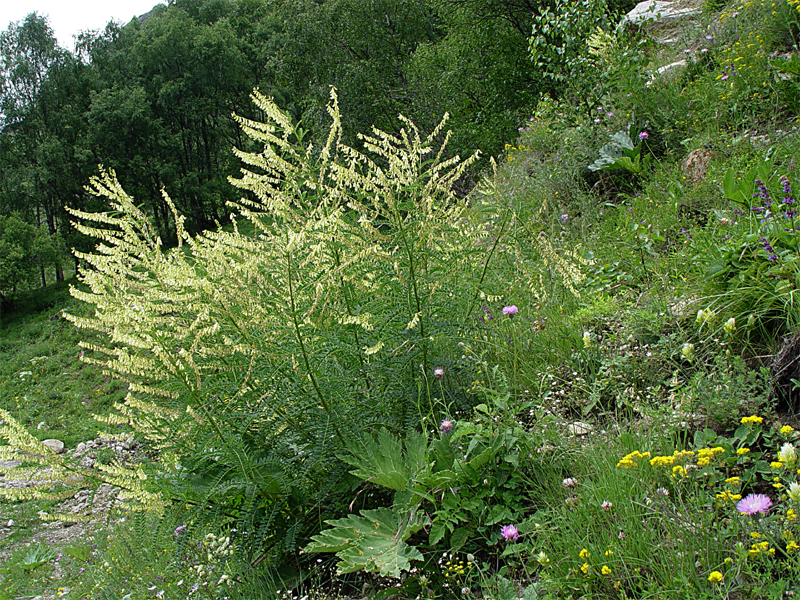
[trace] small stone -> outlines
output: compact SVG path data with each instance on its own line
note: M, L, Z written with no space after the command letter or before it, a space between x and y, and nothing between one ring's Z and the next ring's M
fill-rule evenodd
M77 446L73 452L73 457L74 459L78 459L82 457L86 452L87 448L85 443L81 442Z
M568 425L568 429L572 435L579 436L587 435L593 431L594 427L588 423L580 422L576 422Z
M7 523L7 527L10 528L14 526L15 522L13 519L10 519Z
M59 454L64 451L64 444L62 441L55 439L47 439L43 441L42 440L42 444L48 447L56 453Z

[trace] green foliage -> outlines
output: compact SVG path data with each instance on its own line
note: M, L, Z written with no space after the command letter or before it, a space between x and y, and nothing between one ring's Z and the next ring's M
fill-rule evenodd
M326 522L334 528L312 537L314 541L305 548L305 552L336 552L340 560L338 567L340 572L347 573L362 570L369 572L375 572L383 576L398 577L410 569L412 560L423 560L422 554L415 548L406 544L407 539L429 523L427 518L418 511L412 510L406 514L386 508L380 508L375 510L362 510L360 517L351 514L346 518Z
M646 147L645 138L639 137L638 143L633 143L629 130L622 130L611 136L611 142L601 147L599 151L600 158L590 165L588 169L595 171L623 169L635 175L640 175L649 165L651 158L650 154L641 155Z
M796 229L798 225L796 201L793 195L791 182L785 174L779 176L771 163L767 162L751 169L740 179L732 168L727 171L723 185L725 194L738 208L726 212L720 221L725 232L725 240L712 248L707 259L707 274L717 310L733 317L741 325L749 319L757 324L759 329L769 337L777 338L787 327L791 329L798 325L798 291L800 287L800 248Z
M412 433L404 442L384 430L374 439L367 437L349 446L350 456L343 459L356 468L350 472L369 483L395 490L392 506L370 511L361 511L362 517L351 515L346 519L327 521L331 528L315 537L303 552L336 552L341 572L364 570L399 576L398 560L407 571L411 561L431 560L443 545L451 551L498 554L502 525L521 522L528 513L538 485L556 465L533 459L532 454L550 435L551 421L542 414L535 414L536 430L526 430L514 418L527 407L514 401L500 372L495 367L493 380L499 387L482 389L486 402L475 406L475 420L454 423L449 419L442 422L438 437ZM424 526L430 527L426 543L419 539L416 547L406 544L409 537Z
M544 7L540 13L534 16L532 34L529 39L529 51L534 65L541 75L550 81L549 87L554 96L560 97L566 89L576 94L579 103L590 109L598 103L606 91L604 82L597 58L591 54L590 38L599 32L602 36L613 27L613 16L605 0L583 0L579 2L570 2L566 0L556 0L551 7Z
M480 277L468 275L489 262L490 255L473 242L477 229L464 220L465 206L450 189L474 159L444 158L445 148L434 149L440 128L423 138L410 122L398 137L377 130L362 139L367 155L343 144L335 95L329 107L332 124L325 146L307 145L304 132L271 101L257 93L253 97L267 122L239 118L245 134L263 146L259 152L236 151L247 167L232 183L249 194L232 205L238 212L233 230L191 236L183 227L183 217L174 214L180 247L165 252L154 229L109 171L92 181L91 192L110 201L113 213L74 212L80 230L103 241L95 254L79 254L89 267L80 272L88 292L74 287L73 294L96 307L94 316L69 315L75 325L107 334L110 343L88 344L85 359L127 382L131 394L106 421L110 425L128 423L160 450L171 492L234 517L240 529L255 532L250 542L257 551L290 551L317 526L319 504L341 501L337 495L348 488L337 456L353 436L380 423L397 430L437 411L427 384L435 363L447 356L459 331L459 313L451 315L450 297L462 297L465 310L480 291Z

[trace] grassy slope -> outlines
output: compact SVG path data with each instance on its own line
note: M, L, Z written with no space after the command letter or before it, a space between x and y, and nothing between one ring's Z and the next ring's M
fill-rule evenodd
M707 308L708 299L680 310L675 307L708 293L705 277L708 257L724 246L732 206L719 191L728 167L739 173L763 160L767 149L785 165L800 149L800 143L791 135L778 144L765 144L741 133L744 121L774 140L776 130L790 131L793 123L785 110L771 113L744 95L734 109L715 71L693 68L685 78L634 91L636 103L649 103L651 144L658 152L652 168L640 177L615 176L621 192L599 197L575 174L596 158L597 148L632 117L624 94L607 102L601 124L564 127L553 110L523 133L500 172L500 186L518 214L517 241L545 231L564 258L577 248L592 249L597 262L581 268L589 277L578 300L566 293L541 300L530 294L530 279L513 258L498 275L504 302L519 304L518 328L525 347L521 353L487 325L484 338L489 364L500 363L526 388L542 391L541 407L566 420L595 420L597 436L564 441L565 473L579 482L574 490L562 487L558 471L545 484L535 512L522 527L525 557L507 572L523 579L555 580L550 597L640 597L689 598L724 597L725 589L707 580L712 569L725 574L725 585L748 584L732 593L775 598L789 588L798 564L751 563L734 552L735 542L749 542L745 522L721 520L722 505L714 500L723 481L680 483L649 470L646 477L616 467L622 455L638 449L667 454L692 445L691 434L706 427L731 438L742 416L757 411L773 423L800 425L794 413L771 414L766 380L742 363L726 362L725 345L694 321L697 308ZM94 436L90 416L124 393L77 359L81 334L51 315L73 302L61 288L48 291L47 310L15 315L0 327L0 408L11 410L41 437L58 437L70 445ZM714 155L706 182L692 185L679 165L690 148L709 147ZM757 368L756 354L766 363L780 340L752 340L740 317L737 349ZM687 48L697 51L707 40L704 28L678 31ZM744 23L739 33L732 28L715 41L721 55L747 32ZM683 45L654 52L654 67L683 57ZM682 343L695 343L694 362L681 359ZM585 579L577 551L583 547L590 556ZM662 104L675 128L655 122ZM696 98L683 104L677 98L687 90ZM769 452L780 439L758 441ZM720 25L719 14L704 17L708 24ZM538 565L529 558L539 552L548 555ZM744 462L733 465L724 475L738 473ZM605 501L615 508L609 513L600 508ZM762 483L756 489L778 495ZM614 577L600 575L604 565Z
M5 316L0 326L0 407L10 411L40 439L53 438L62 440L68 448L95 437L98 427L91 417L92 413L102 413L111 403L124 397L122 385L112 382L95 368L79 361L79 342L86 339L86 333L78 330L60 316L60 310L77 311L83 310L79 302L69 296L66 284L54 284L46 289L18 299L18 310Z

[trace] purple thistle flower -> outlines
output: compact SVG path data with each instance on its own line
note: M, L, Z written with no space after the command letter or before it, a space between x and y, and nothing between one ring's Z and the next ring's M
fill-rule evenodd
M561 216L562 222L566 222L568 220L569 216L568 214L562 214Z
M519 537L519 532L516 526L512 525L507 525L502 527L501 532L501 536L507 541L516 541Z
M449 434L452 430L454 424L452 420L446 418L441 422L440 427L440 432L445 435Z
M506 316L512 317L518 313L518 307L515 305L508 305L510 306L505 306L502 310L503 315L508 315Z
M436 379L443 379L444 375L444 370L442 367L438 367L434 369L433 374Z
M772 505L772 501L768 496L761 494L750 494L737 503L737 510L742 514L752 515L758 513L765 514Z
M638 134L639 141L649 139L649 135L647 131L643 131Z

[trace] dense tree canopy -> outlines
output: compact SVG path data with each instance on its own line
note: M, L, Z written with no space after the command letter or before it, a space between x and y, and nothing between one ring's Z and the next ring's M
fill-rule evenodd
M395 128L400 112L430 131L448 111L454 133L451 152L463 155L473 147L495 155L515 132L550 83L536 76L527 48L534 16L548 4L523 0L176 0L124 25L111 23L103 30L82 34L73 53L58 46L46 19L34 13L0 34L0 216L14 212L27 223L80 249L88 243L69 227L64 207L92 208L93 200L82 188L99 163L119 172L121 183L151 217L166 244L174 241L173 218L162 197L162 189L168 189L191 231L205 230L227 222L226 202L236 198L226 179L239 173L231 148L249 149L232 115L261 118L248 97L254 88L271 97L303 125L310 143L324 128L329 87L335 86L348 116L342 127L345 141L355 145L354 132ZM56 267L55 279L62 278L61 266Z

